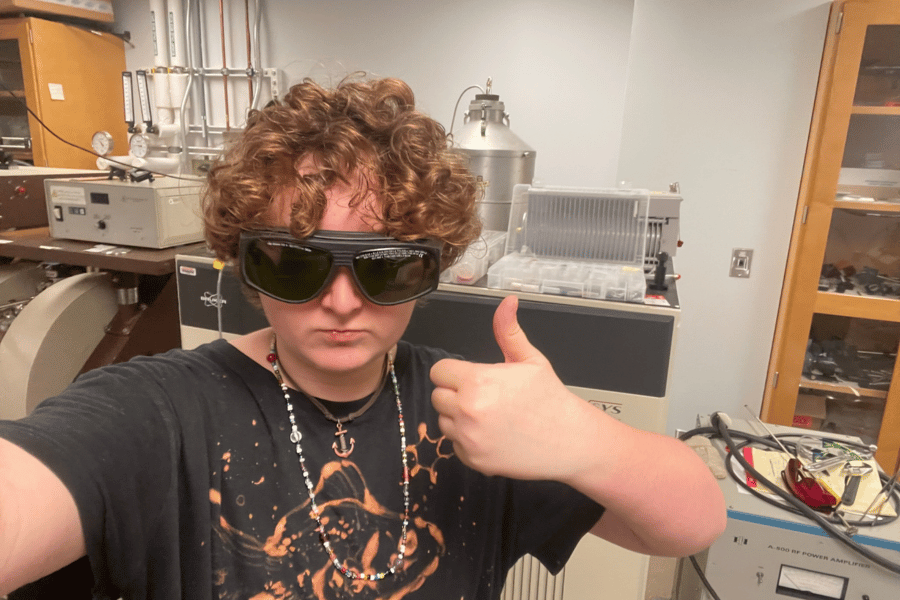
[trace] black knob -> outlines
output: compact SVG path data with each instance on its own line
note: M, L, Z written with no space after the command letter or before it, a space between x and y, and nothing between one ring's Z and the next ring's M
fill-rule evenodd
M105 221L101 220L97 222L97 227L102 230L106 229L107 225L106 225Z

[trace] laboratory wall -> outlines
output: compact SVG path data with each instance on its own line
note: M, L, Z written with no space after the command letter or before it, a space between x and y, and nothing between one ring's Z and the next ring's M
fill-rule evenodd
M613 185L618 161L633 0L568 0L556 3L514 0L473 1L469 0L262 0L261 5L262 66L279 69L282 90L308 76L323 82L339 80L348 73L361 70L380 76L400 77L411 85L421 109L450 129L457 100L468 86L485 86L488 76L510 115L510 129L537 151L535 177L559 185ZM200 1L203 18L188 26L202 37L202 65L209 67L247 67L244 0L225 0L222 20L216 2ZM126 62L130 70L154 66L148 0L118 1L115 5L117 28L130 31L134 47L126 50ZM240 123L248 94L231 78L228 123ZM211 79L209 103L212 124L225 125L223 96ZM464 112L478 90L465 93L456 114L454 129L461 125ZM223 22L226 41L225 60L221 45ZM252 24L255 1L249 0Z
M677 286L683 307L672 378L669 427L685 427L692 415L722 410L747 419L746 404L757 415L762 399L798 193L830 7L826 0L636 0L618 177L655 188L679 180L684 198L681 213L683 247L678 250L675 266L682 277ZM749 279L729 277L733 248L754 249Z
M608 187L624 182L661 191L677 180L682 189L681 236L684 242L675 259L682 310L670 391L669 430L691 426L697 414L721 410L745 416L744 403L757 411L761 401L830 5L827 0L560 0L552 3L533 0L369 0L270 0L261 2L262 64L280 71L279 89L306 77L333 82L354 69L404 79L415 89L419 106L450 129L457 100L468 86L484 86L488 76L510 115L510 129L537 150L536 179L552 185ZM192 25L200 34L204 66L246 66L245 6L255 1L225 0L221 22L217 2L201 1L203 18ZM131 31L133 47L125 53L129 70L154 66L148 0L116 1L116 29ZM732 248L754 249L750 279L728 277ZM227 118L230 125L242 122L250 96L232 85ZM208 105L211 121L222 126L226 120L223 98L212 81ZM458 127L474 90L467 91L459 103L453 126ZM225 29L224 59L219 24Z

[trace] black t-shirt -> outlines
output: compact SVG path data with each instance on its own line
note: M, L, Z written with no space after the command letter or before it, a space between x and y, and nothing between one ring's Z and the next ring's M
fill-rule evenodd
M441 433L431 401L430 367L447 353L400 342L395 364L405 422L407 459L410 473L410 518L403 569L381 581L351 581L335 570L320 540L290 428L284 395L272 373L222 340L191 351L177 350L91 371L58 397L45 401L26 420L0 423L0 436L18 444L48 465L69 488L80 511L97 595L155 599L332 598L484 599L498 597L509 568L526 552L535 555L554 573L561 568L581 537L598 520L604 509L578 492L557 482L530 482L485 476L462 465ZM354 451L343 459L332 450L336 426L297 392L290 393L304 457L324 526L340 562L366 573L385 571L397 553L403 510L401 443L394 389L389 379L373 406L345 426ZM329 409L350 411L359 406L331 404Z

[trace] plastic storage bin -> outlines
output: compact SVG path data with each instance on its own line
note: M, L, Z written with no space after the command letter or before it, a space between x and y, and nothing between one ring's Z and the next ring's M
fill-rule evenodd
M587 298L642 303L646 292L646 282L642 266L580 261L571 261L530 256L513 253L503 257L488 269L487 287L527 292L544 293Z
M487 272L489 267L498 260L503 254L508 232L502 231L482 230L482 235L469 246L461 258L453 265L444 271L441 275L440 281L448 283L471 285L481 279Z
M505 256L489 268L487 285L491 288L630 302L642 303L646 292L644 261L647 243L649 196L648 190L591 189L585 188L539 187L524 184L515 186L509 224Z

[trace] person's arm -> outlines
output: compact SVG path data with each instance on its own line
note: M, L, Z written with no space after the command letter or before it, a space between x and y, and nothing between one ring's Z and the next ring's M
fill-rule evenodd
M530 344L516 321L517 299L510 295L499 305L494 318L494 334L507 362L495 366L448 359L437 362L430 373L436 388L432 396L442 432L453 441L455 452L465 464L486 474L523 479L549 479L564 482L605 507L605 512L592 531L597 535L626 548L649 554L675 556L689 555L709 546L724 531L726 516L723 495L709 469L687 445L675 439L634 429L617 421L570 392L557 377L547 359Z
M634 551L661 556L683 556L695 553L709 547L722 532L726 524L725 503L719 486L706 465L690 447L676 439L631 428L582 401L583 404L603 417L592 424L586 417L585 425L596 430L595 461L585 454L583 466L567 483L604 505L607 510L592 530L595 535Z
M84 555L86 548L79 515L73 497L57 476L40 461L16 445L0 438L0 596L64 567Z

